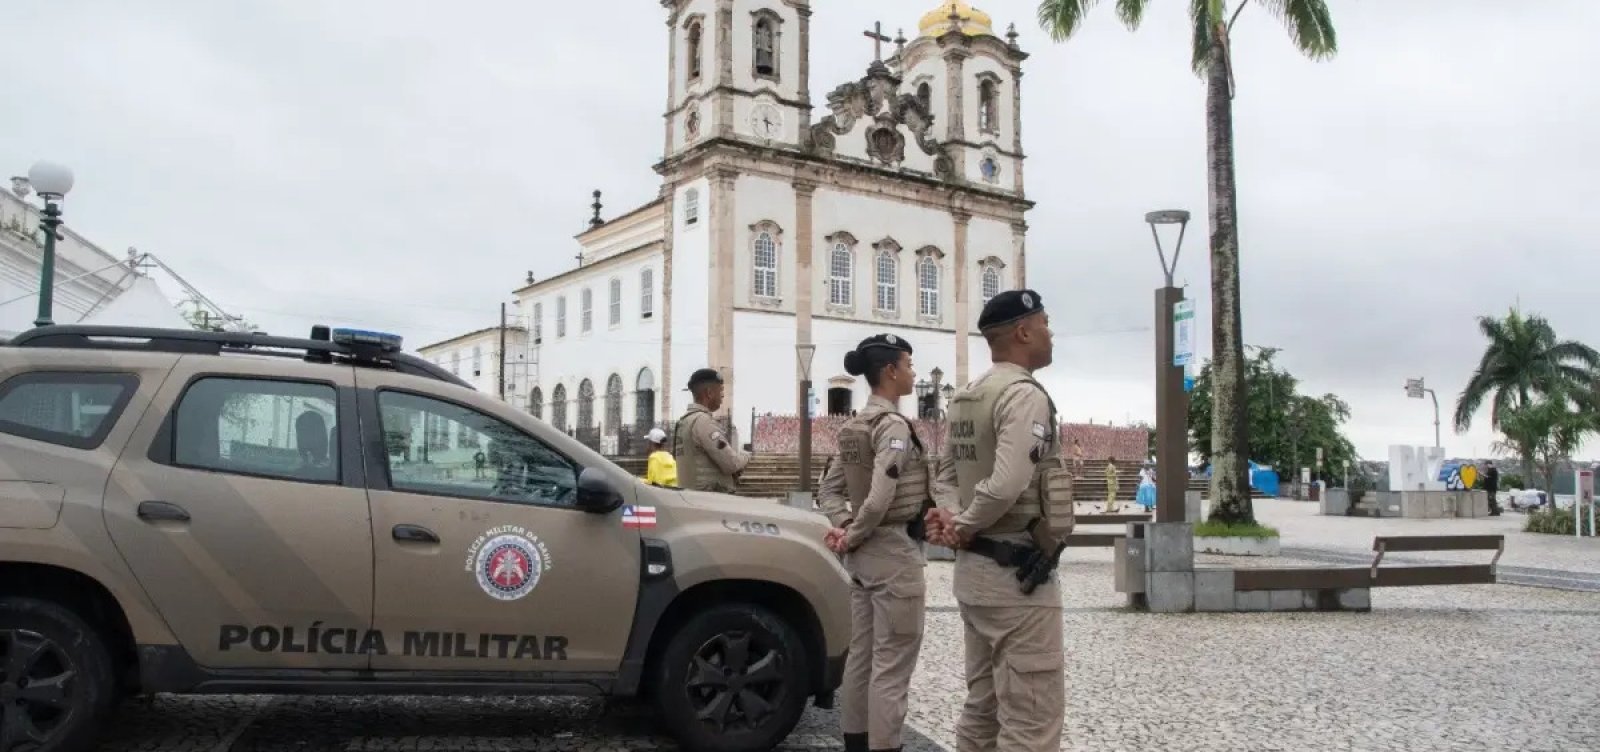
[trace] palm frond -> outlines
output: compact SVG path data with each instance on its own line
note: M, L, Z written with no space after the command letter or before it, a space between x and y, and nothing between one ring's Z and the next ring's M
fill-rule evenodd
M1546 352L1547 356L1556 362L1561 363L1575 362L1589 369L1600 369L1600 352L1589 346L1577 341L1564 341L1549 347Z
M1469 429L1473 416L1480 408L1484 400L1494 389L1495 385L1489 374L1489 357L1486 353L1484 363L1480 365L1462 391L1458 396L1453 421L1456 432L1463 432Z
M1294 43L1304 55L1314 60L1321 60L1333 57L1337 50L1337 39L1330 12L1325 0L1257 0L1284 23Z
M1131 29L1137 29L1141 23L1149 0L1117 0L1117 12L1119 17L1126 26Z
M1055 42L1066 42L1082 27L1088 12L1099 0L1041 0L1037 13L1040 26ZM1121 7L1125 0L1119 0L1119 12Z
M1217 0L1191 0L1190 17L1192 28L1192 70L1198 75L1204 75L1209 67L1212 48L1215 43L1215 27L1212 5L1221 5Z

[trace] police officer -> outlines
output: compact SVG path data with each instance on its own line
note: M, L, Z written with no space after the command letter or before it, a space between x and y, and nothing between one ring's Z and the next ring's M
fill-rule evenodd
M1053 574L1028 594L1018 582L1019 567L1044 545L1055 543L1072 527L1070 474L1060 456L1058 420L1051 399L1031 374L1053 362L1052 332L1040 296L1032 290L1002 292L984 306L978 325L989 343L994 366L953 397L949 411L949 449L938 476L940 508L927 512L929 541L957 549L953 588L963 621L968 695L956 731L959 752L1056 752L1060 749L1064 709L1064 667L1061 593Z
M694 399L686 413L677 423L674 430L674 454L678 462L678 479L681 489L733 493L737 491L739 477L748 465L751 456L734 447L713 415L720 408L723 400L723 380L715 369L704 368L694 372L689 379L688 388Z
M841 724L847 752L874 752L900 749L910 683L922 642L925 594L924 559L920 545L922 519L929 501L929 473L925 452L909 420L896 411L899 399L912 393L916 376L911 361L912 345L893 334L881 334L864 340L843 359L848 374L865 377L873 392L866 406L841 427L838 434L839 451L819 486L819 504L833 525L825 540L830 549L846 555L846 567L851 575L852 637L842 687Z

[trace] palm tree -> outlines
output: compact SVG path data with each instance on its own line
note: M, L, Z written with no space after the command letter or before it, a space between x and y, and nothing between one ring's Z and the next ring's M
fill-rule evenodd
M1597 378L1600 374L1600 352L1577 341L1559 341L1550 323L1540 315L1525 315L1513 308L1505 318L1479 317L1478 324L1488 343L1476 371L1458 398L1454 416L1454 425L1458 433L1469 429L1474 415L1492 394L1490 419L1492 428L1500 429L1504 412L1532 404L1534 398L1548 398L1560 394L1570 395L1576 403L1592 407L1596 399Z
M1245 360L1242 333L1239 281L1239 258L1232 114L1235 80L1230 41L1231 29L1250 0L1240 0L1229 16L1228 0L1189 0L1192 25L1192 69L1207 82L1207 117L1214 375L1212 443L1214 461L1210 493L1214 502L1212 519L1241 523L1254 522L1248 475L1249 440L1246 429ZM1293 42L1304 55L1315 60L1331 57L1338 49L1329 11L1324 0L1257 0L1258 4L1282 19ZM1038 10L1040 25L1058 42L1066 40L1082 26L1085 16L1097 0L1042 0ZM1117 14L1130 29L1138 28L1150 0L1116 0Z
M1600 353L1577 341L1559 341L1553 327L1540 315L1523 315L1518 309L1511 309L1505 318L1479 317L1478 326L1489 342L1471 379L1458 397L1453 420L1457 433L1469 430L1473 417L1486 399L1491 402L1490 425L1509 437L1503 448L1520 453L1526 479L1533 480L1533 463L1549 432L1539 427L1552 410L1564 411L1570 401L1586 414L1593 414L1600 406L1597 384L1600 380Z

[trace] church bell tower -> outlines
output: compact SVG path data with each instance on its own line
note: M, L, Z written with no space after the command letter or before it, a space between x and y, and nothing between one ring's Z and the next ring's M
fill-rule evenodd
M810 0L661 0L669 12L669 88L664 156L670 158L714 139L732 139L766 146L797 147L810 124L809 62Z

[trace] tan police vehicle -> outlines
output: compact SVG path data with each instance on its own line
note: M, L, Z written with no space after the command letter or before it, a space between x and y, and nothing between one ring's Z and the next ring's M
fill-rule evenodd
M822 542L828 525L822 516L770 503L651 487L547 424L476 391L439 367L400 352L398 337L317 326L308 339L176 330L57 326L25 331L0 351L0 751L86 749L117 699L139 693L347 693L638 696L651 698L669 732L688 750L769 750L791 732L809 702L830 707L846 654L849 620L847 575Z

